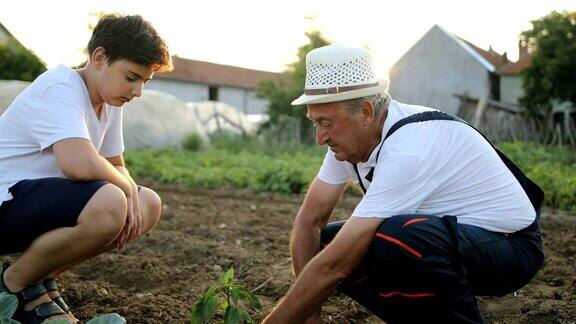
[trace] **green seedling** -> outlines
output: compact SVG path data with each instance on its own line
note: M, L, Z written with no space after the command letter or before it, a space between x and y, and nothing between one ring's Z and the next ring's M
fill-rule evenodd
M214 322L214 318L217 314L221 317L224 324L250 323L255 323L250 314L262 315L262 307L257 297L250 291L241 285L236 283L234 277L234 270L231 268L221 275L217 285L211 286L201 298L193 305L192 312L191 324L202 324Z

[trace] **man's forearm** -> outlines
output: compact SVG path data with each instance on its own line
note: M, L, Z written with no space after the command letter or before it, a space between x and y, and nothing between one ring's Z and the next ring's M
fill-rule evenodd
M320 230L312 225L308 226L305 225L300 222L296 221L294 227L290 244L290 249L295 276L298 277L306 265L320 250Z
M329 297L333 290L344 277L333 271L335 267L330 263L326 263L324 258L316 257L308 263L303 271L286 295L267 317L263 323L303 323L315 312L320 309L325 300Z

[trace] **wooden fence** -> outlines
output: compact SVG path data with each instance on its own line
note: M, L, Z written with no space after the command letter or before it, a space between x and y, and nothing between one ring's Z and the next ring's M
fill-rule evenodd
M518 106L488 99L476 99L465 96L457 95L460 100L460 107L458 116L464 119L479 129L492 141L535 141L561 145L568 144L576 148L576 131L574 119L576 114L572 109L566 109L555 111L550 117L546 129L541 125L537 125L534 121L523 118L519 112Z

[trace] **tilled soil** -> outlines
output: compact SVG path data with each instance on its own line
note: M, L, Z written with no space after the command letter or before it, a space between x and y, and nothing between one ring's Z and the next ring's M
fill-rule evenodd
M98 314L116 312L125 317L129 323L189 323L191 306L224 270L234 266L239 283L254 290L267 311L286 293L293 280L288 244L293 220L304 197L254 193L247 191L229 189L215 190L191 189L177 186L148 183L150 187L155 188L163 199L163 217L155 229L126 248L107 253L82 264L63 274L59 281L62 294L78 318L85 321ZM487 321L493 323L574 323L576 319L576 217L556 214L546 210L541 219L546 256L545 266L531 283L513 294L498 298L480 298L480 305ZM325 304L323 315L325 322L338 323L381 323L381 321L344 295L336 294ZM348 216L358 201L359 197L345 197L335 212L333 219L342 219Z

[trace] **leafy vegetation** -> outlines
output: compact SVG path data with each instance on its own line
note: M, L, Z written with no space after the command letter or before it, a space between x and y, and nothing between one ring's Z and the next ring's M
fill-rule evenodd
M576 47L576 12L553 12L539 19L532 21L532 29L524 31L521 35L521 41L525 44L532 55L531 64L522 72L525 95L520 101L530 116L547 116L552 109L554 103L567 101L576 106Z
M285 144L269 146L254 138L217 138L213 143L213 147L203 151L197 151L161 150L157 151L149 150L130 152L126 155L127 162L132 174L140 178L151 178L162 182L181 184L194 187L218 188L223 187L248 188L258 192L303 193L311 179L315 176L321 163L325 152L323 148Z
M550 207L559 208L572 211L576 211L576 152L572 149L540 145L528 142L516 142L514 143L502 143L498 145L501 150L523 170L526 174L544 190L545 194L545 205Z
M6 41L0 41L0 79L11 80L33 81L37 76L46 71L46 66L33 52L23 47L21 44L14 40L10 40Z
M326 149L322 147L284 144L268 145L255 138L220 138L213 142L214 147L200 152L169 150L154 151L148 150L127 153L127 163L132 173L138 178L150 178L161 182L183 184L189 186L214 188L225 187L248 188L258 192L301 193L305 192L309 183L316 175L321 165ZM572 150L526 142L502 143L498 145L528 176L542 187L546 195L545 204L550 207L572 210L576 210L576 153ZM351 189L351 193L359 193Z
M299 48L297 54L298 60L289 64L279 80L275 81L264 81L259 85L258 96L269 101L268 115L270 119L262 125L261 131L271 140L274 140L281 136L283 140L290 140L295 137L294 143L312 143L314 139L314 129L311 123L306 119L306 114L301 112L304 107L295 108L291 106L291 102L302 94L305 82L305 61L307 53L316 48L330 44L328 40L324 38L320 32L315 29L306 33L309 42ZM293 136L282 136L288 133L293 133Z
M231 268L221 275L217 285L211 286L201 298L193 305L192 312L191 324L198 324L211 323L216 316L221 317L224 324L255 323L250 314L262 315L262 307L257 297L250 291L241 285L236 283L234 277L234 270Z
M202 142L202 138L199 134L195 133L189 133L184 139L182 145L185 150L193 151L197 151L201 149L203 143Z

